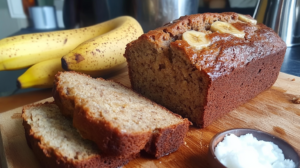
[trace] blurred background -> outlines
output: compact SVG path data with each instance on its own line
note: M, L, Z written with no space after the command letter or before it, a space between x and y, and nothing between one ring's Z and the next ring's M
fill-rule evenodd
M258 0L179 0L175 3L169 0L145 0L141 1L137 0L0 0L0 19L1 23L0 30L0 39L5 38L5 37L18 34L31 33L35 31L44 31L40 29L65 29L88 26L97 23L123 15L128 15L136 17L143 17L141 12L148 13L143 15L150 16L152 12L170 9L163 14L172 15L169 19L177 19L179 14L215 12L224 12L229 11L253 15L257 1ZM42 13L33 9L36 7L44 8L47 7L53 7L54 11L44 11L48 16L55 15L47 18L48 19L54 18L53 27L43 27L35 28L41 30L34 30L36 23L34 22L41 22L44 20L39 20L35 17ZM180 11L180 7L177 6L181 6L184 11ZM187 2L193 6L185 7L189 4ZM176 11L178 14L174 14Z
M215 12L235 12L243 14L248 14L252 16L259 1L255 0L0 0L0 39L11 36L30 33L53 31L83 27L88 26L123 15L129 15L135 17L141 24L145 32L154 29L182 16L196 13ZM37 89L28 89L18 90L16 84L16 80L26 69L12 71L0 71L0 97L30 91Z

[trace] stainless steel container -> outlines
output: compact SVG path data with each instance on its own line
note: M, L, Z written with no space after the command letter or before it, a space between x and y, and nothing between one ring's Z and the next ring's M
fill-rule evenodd
M286 42L287 46L291 46L300 45L300 11L300 0L258 0L257 6L255 11L254 14L254 18L258 18L260 14L261 15L264 15L263 23L269 27L271 27L276 32L277 32L280 37ZM265 11L264 13L258 11ZM262 10L262 8L266 8L264 9Z
M199 0L135 0L134 3L135 17L141 24L144 30L144 32L148 32L148 31L164 25L165 24L173 20L177 19L181 16L187 15L194 14L198 12L198 8Z
M29 7L29 15L35 29L54 29L58 27L57 22L55 6L35 6L33 7Z

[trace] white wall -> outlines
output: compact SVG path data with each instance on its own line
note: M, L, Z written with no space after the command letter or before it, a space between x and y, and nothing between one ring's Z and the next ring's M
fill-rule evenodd
M8 7L7 0L0 0L0 39L1 39L10 35L18 31L22 28L24 28L28 26L28 22L27 19L19 19L11 18Z
M0 39L4 38L10 35L15 33L21 29L21 28L25 28L29 26L28 20L27 18L23 19L17 18L19 19L13 18L11 18L7 2L8 0L0 0ZM57 19L59 28L64 28L62 16L62 12L63 4L64 0L54 0L54 4L56 8L57 12Z

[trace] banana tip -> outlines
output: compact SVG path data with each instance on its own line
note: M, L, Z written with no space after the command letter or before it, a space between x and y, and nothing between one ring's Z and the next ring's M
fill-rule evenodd
M22 88L22 85L20 81L18 79L17 81L17 88L20 88L18 89Z
M65 59L63 58L61 58L61 64L63 69L67 71L68 69L69 71L68 66L68 65Z

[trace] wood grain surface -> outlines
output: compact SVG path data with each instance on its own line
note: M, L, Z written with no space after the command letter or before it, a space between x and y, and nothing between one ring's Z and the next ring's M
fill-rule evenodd
M161 167L183 167L187 168L200 167L206 168L209 167L207 160L208 149L211 138L217 133L228 129L237 128L251 128L261 130L282 138L292 145L300 155L300 104L293 103L293 99L300 97L300 78L282 73L281 72L276 82L269 90L260 94L256 97L216 121L208 127L204 129L199 129L191 127L185 139L185 144L181 146L179 150L167 156L158 159L154 159L145 155L140 158L133 160L124 167L128 168L135 167L148 167L152 168ZM22 108L18 108L0 114L0 127L3 144L3 149L0 145L0 158L2 158L2 167L29 167L31 168L40 167L38 162L26 143L24 132L22 125L21 112ZM111 79L130 87L127 71L126 72ZM41 101L49 101L54 100L51 98Z

